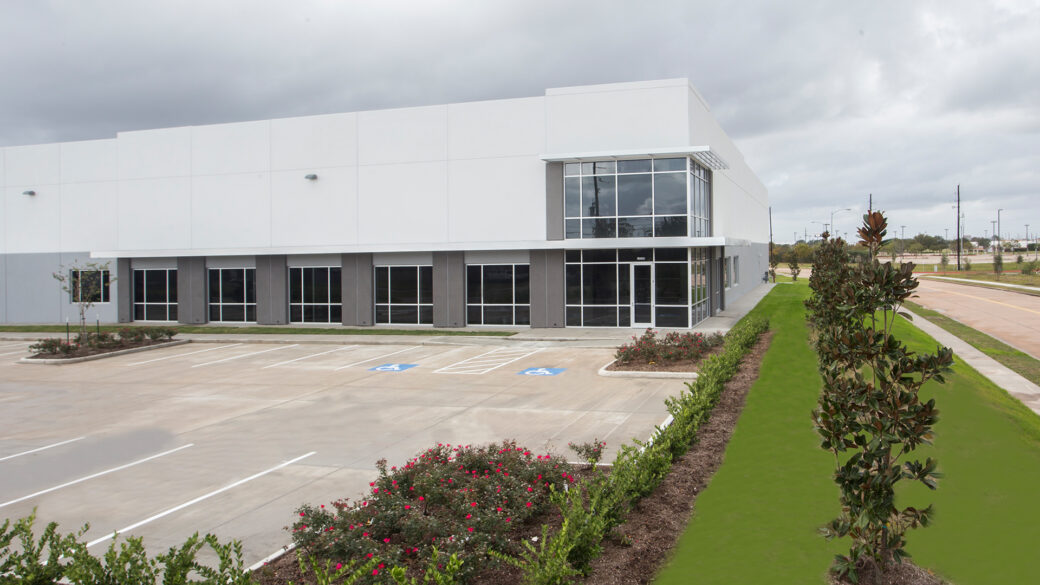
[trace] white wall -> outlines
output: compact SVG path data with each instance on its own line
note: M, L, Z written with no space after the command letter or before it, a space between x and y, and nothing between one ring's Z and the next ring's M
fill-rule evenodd
M352 245L413 244L416 248L501 242L541 242L546 239L545 166L538 156L548 153L622 150L708 144L728 161L732 168L715 174L715 235L763 241L766 191L686 80L661 81L554 89L539 97L120 133L111 140L4 148L0 154L4 218L0 226L1 252L52 252L83 249L124 255L235 254L351 251ZM38 191L35 197L20 195L28 188Z
M713 172L713 223L715 235L758 242L768 242L768 197L766 188L745 162L743 156L712 115L707 103L693 87L687 85L690 145L708 145L728 163L729 169Z

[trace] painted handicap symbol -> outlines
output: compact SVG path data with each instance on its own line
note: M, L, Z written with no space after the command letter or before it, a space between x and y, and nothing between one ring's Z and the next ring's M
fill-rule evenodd
M401 372L418 366L415 364L410 364L390 363L370 368L369 371L392 372Z
M565 371L565 368L547 368L541 367L539 368L528 368L518 373L519 375L536 376L555 376Z

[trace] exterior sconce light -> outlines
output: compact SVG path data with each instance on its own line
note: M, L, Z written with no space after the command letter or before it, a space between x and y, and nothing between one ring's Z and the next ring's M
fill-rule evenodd
M25 190L27 191L23 191L23 195L30 196L35 196L36 194L37 193L33 190Z
M308 174L303 177L307 180L312 181L316 180L319 177L315 174Z

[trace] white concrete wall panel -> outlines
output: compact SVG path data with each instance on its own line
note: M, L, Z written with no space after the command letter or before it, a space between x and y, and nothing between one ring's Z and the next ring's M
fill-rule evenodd
M116 139L100 140L61 143L61 181L66 184L73 183L103 181L115 181L118 171L118 143Z
M191 171L193 175L208 175L262 172L270 170L270 121L252 122L200 126L192 127L191 144Z
M270 173L258 173L229 174L192 177L191 192L191 248L222 248L267 247L271 245L271 214Z
M95 181L65 184L62 188L60 218L60 250L112 250L118 247L118 230L116 209L118 204L118 181Z
M455 160L448 163L449 207L450 211L448 240L455 242L484 242L506 240L545 240L546 233L545 164L535 157L513 157L510 158Z
M61 145L57 143L39 145L6 147L6 185L25 189L36 189L44 186L61 184Z
M525 155L537 155L545 152L545 116L544 97L453 104L448 106L448 158L455 160L460 159L502 157Z
M191 180L188 176L119 181L116 208L118 231L118 250L160 250L171 249L184 250L191 248L191 213L192 207Z
M7 212L6 182L6 172L5 168L6 148L0 148L0 254L5 254L7 251L7 232L6 225L11 215Z
M609 92L597 88L575 89L575 93L549 93L546 98L547 149L549 153L591 152L689 145L689 127L687 123L687 92L685 84L666 83L658 87L638 87Z
M355 166L357 162L357 113L337 114L272 120L270 124L271 158L271 170L301 170L300 177L323 167Z
M401 164L364 166L359 168L359 191L361 195L358 207L359 226L358 231L359 241L369 244L440 242L448 240L448 223L449 211L446 181L447 170L445 162L426 162Z
M422 107L362 112L358 114L358 131L359 143L358 162L362 165L433 161L444 161L447 157L447 106Z
M23 195L26 185L11 186L4 188L5 208L4 220L8 253L56 252L60 250L61 217L61 190L58 184L35 187L36 196Z
M319 178L313 181L305 180L300 170L271 172L271 246L297 246L348 245L357 243L359 226L357 187L358 167L311 168Z
M189 176L192 172L191 163L191 149L192 135L190 126L175 128L141 131L125 132L117 134L119 179L125 180L130 179Z
M746 163L741 153L712 115L707 103L692 87L687 87L690 143L696 145L708 145L728 163L729 169L713 172L713 223L716 235L758 242L768 242L768 196L766 188Z

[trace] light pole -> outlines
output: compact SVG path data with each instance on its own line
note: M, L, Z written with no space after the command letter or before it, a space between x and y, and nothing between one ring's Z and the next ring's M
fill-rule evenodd
M947 243L948 241L948 228L944 228L945 233L945 237L944 239Z
M830 212L830 224L829 224L831 229L834 229L834 226L833 217L835 213L846 211L850 211L853 209L849 208L845 208L836 210Z
M900 245L901 249L901 255L905 260L905 252L906 248L905 239L905 225L901 225L901 230Z
M998 241L1000 245L1000 249L1001 255L1003 251L1002 240L1002 236L1000 224L1000 215L1003 209L998 209L997 228Z
M991 243L991 247L994 253L996 253L997 247L996 243L998 239L997 237L996 226L997 222L995 220L991 220L991 228L994 233L994 237Z

